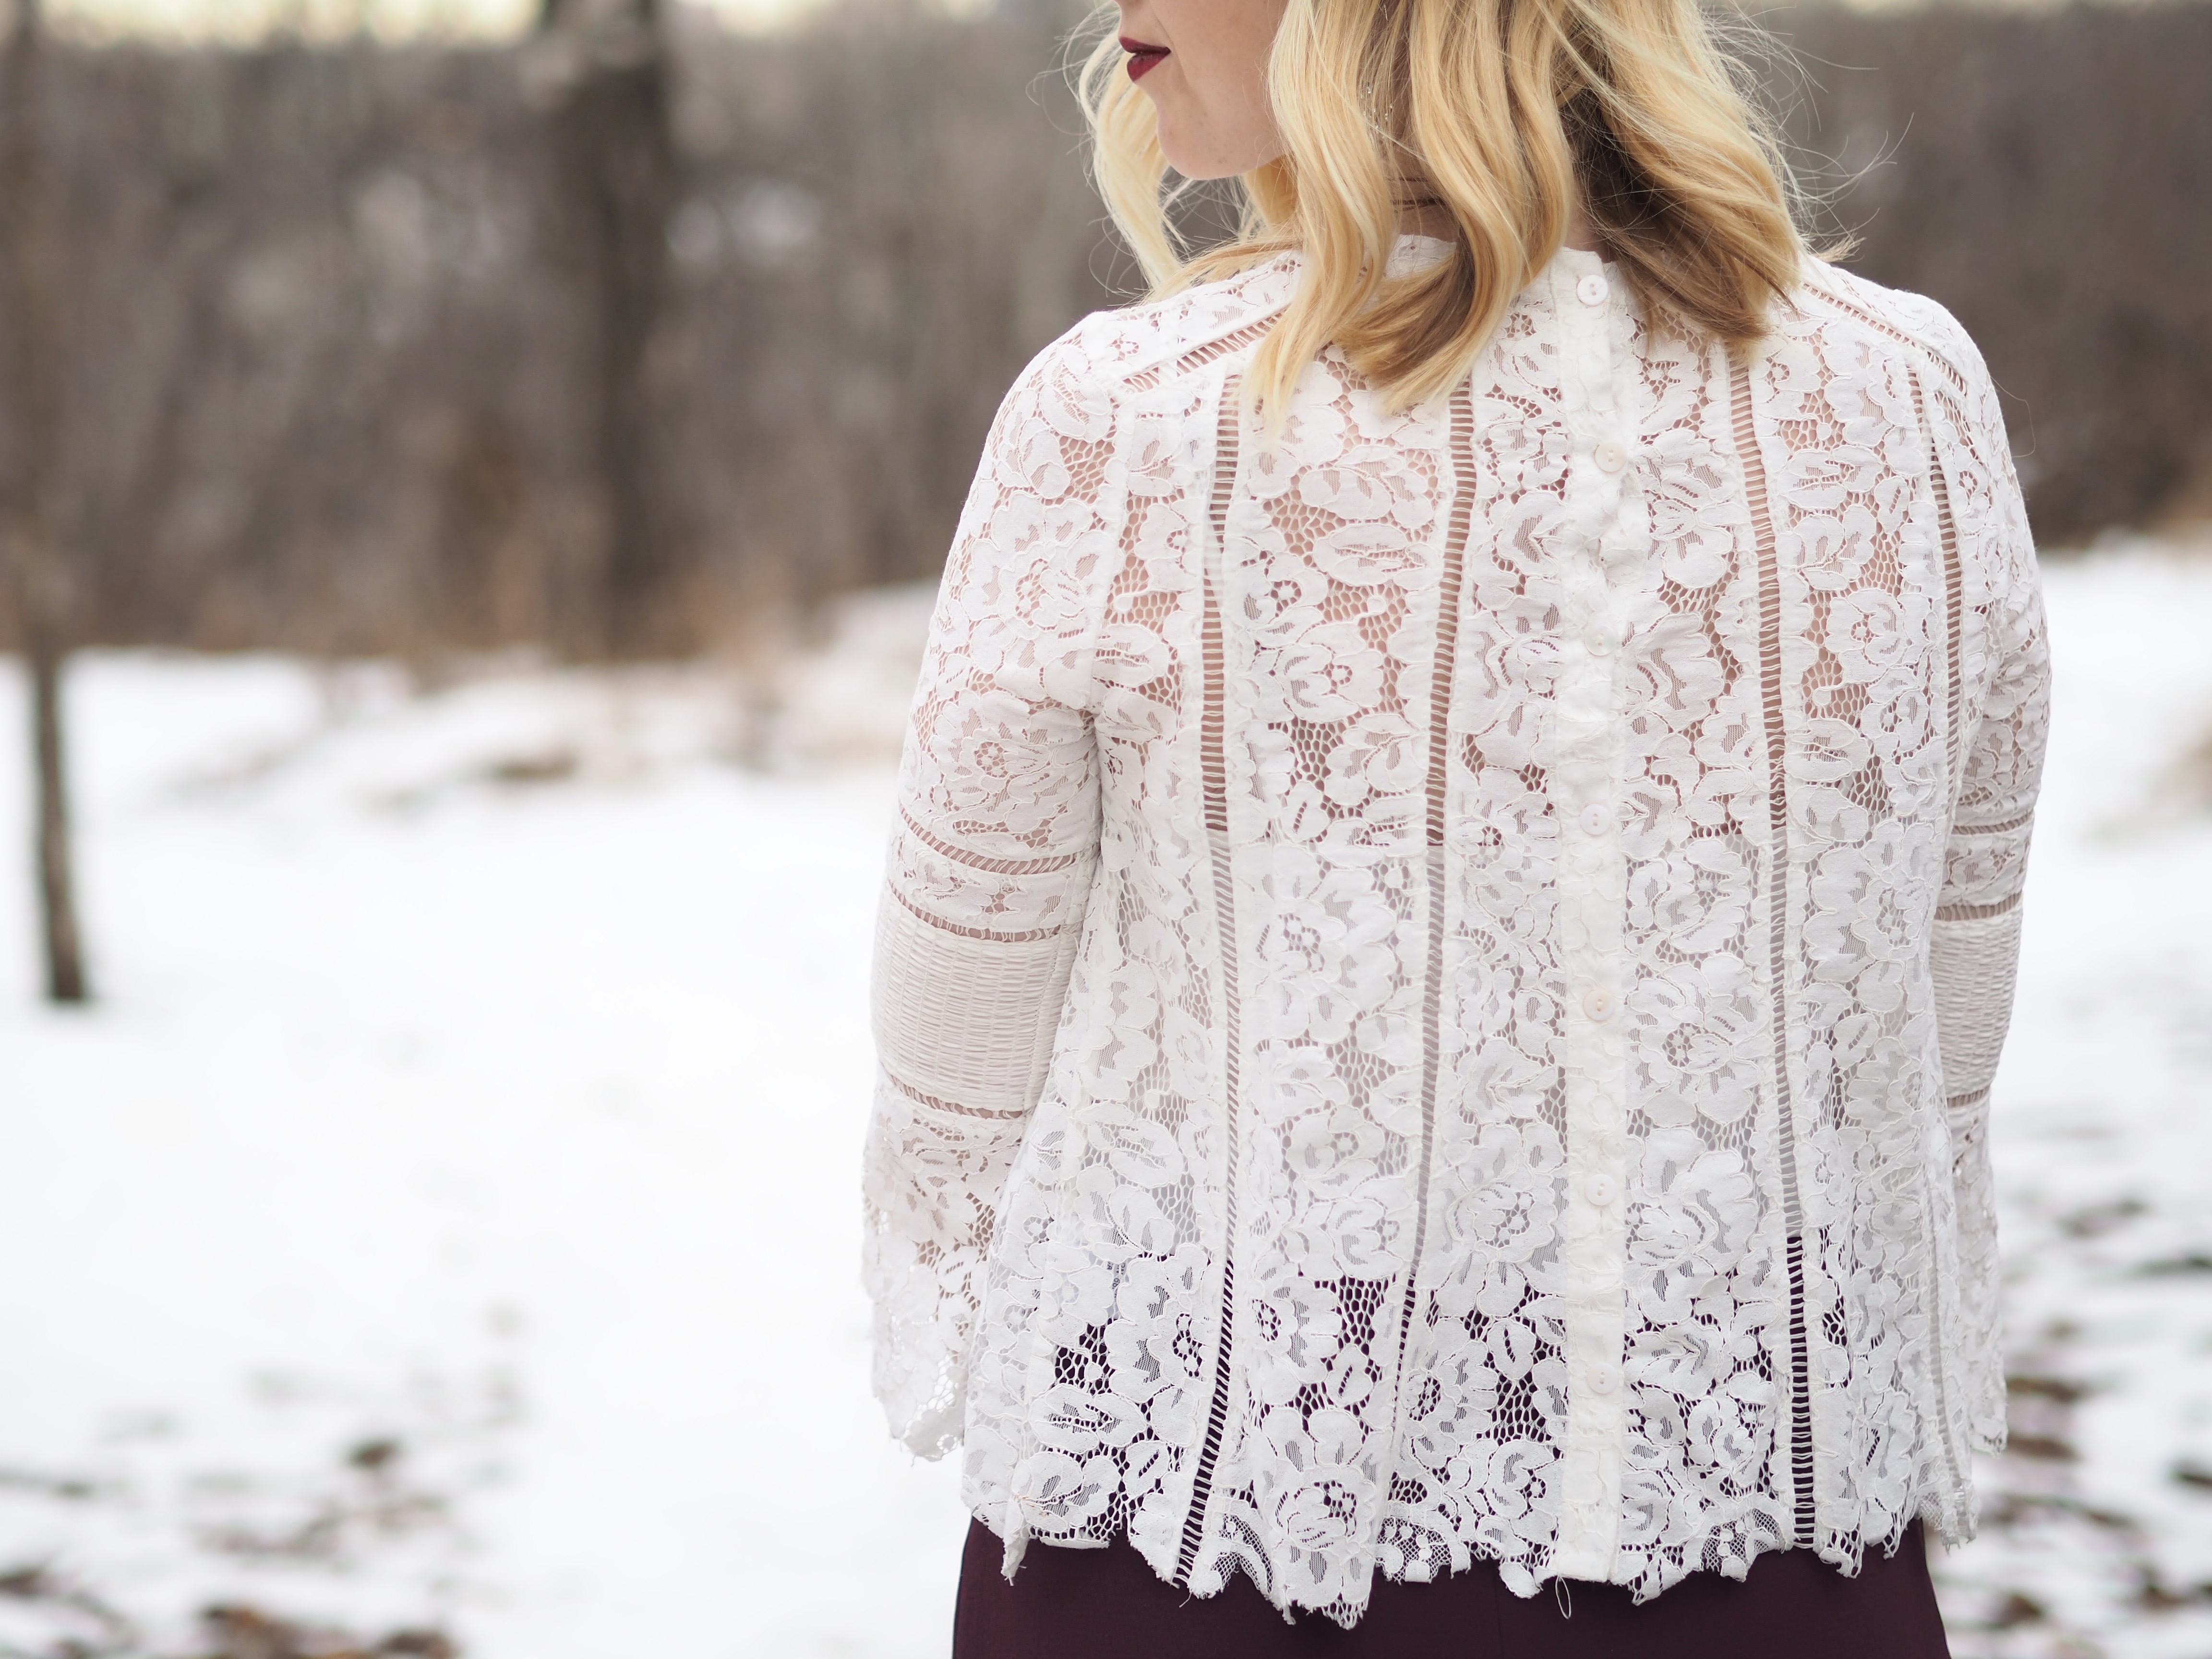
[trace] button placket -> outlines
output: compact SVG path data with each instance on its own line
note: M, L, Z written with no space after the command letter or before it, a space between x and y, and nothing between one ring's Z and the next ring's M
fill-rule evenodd
M1569 493L1587 542L1562 574L1568 648L1561 654L1556 715L1560 760L1550 784L1562 825L1558 869L1566 1004L1564 1012L1567 1169L1561 1194L1567 1403L1561 1490L1581 1496L1564 1507L1553 1570L1566 1576L1607 1579L1617 1547L1626 1458L1626 1221L1619 1190L1626 1160L1627 1007L1623 932L1626 905L1626 864L1614 813L1623 796L1620 661L1626 633L1616 619L1613 584L1620 574L1606 548L1618 540L1627 456L1613 439L1623 417L1608 289L1602 276L1585 270L1577 280L1563 272L1554 290L1566 409L1575 454Z

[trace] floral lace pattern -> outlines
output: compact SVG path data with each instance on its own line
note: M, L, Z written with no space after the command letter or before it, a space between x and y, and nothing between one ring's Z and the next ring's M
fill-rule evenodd
M1598 257L1565 251L1526 293L1456 394L1395 415L1333 354L1310 368L1272 435L1244 407L1243 370L1296 276L1287 258L1164 302L1092 318L1039 357L1000 412L947 569L907 750L878 952L880 1080L867 1157L867 1278L878 1310L878 1388L899 1435L926 1455L963 1445L966 1500L1007 1544L1095 1545L1125 1531L1161 1575L1206 1595L1242 1571L1279 1605L1356 1620L1375 1573L1425 1580L1490 1558L1521 1594L1559 1575L1662 1589L1790 1546L1845 1563L1923 1516L1951 1537L1973 1525L1966 1455L2002 1434L1985 1107L2007 1013L2048 679L2033 554L1992 391L1972 345L1940 308L1817 266L1759 351L1740 354L1649 329Z

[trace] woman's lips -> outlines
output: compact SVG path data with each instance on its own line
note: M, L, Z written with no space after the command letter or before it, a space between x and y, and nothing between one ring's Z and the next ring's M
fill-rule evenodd
M1137 81L1170 55L1168 49L1123 37L1117 42L1128 55L1127 72L1132 82Z

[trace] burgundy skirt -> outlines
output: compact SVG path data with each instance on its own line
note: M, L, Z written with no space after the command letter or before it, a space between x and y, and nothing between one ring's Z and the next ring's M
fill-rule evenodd
M1124 1538L1101 1550L1030 1545L1012 1583L1001 1576L1001 1542L979 1522L972 1523L963 1553L952 1659L1948 1659L1949 1652L1917 1522L1893 1558L1869 1549L1856 1577L1847 1577L1802 1549L1767 1553L1755 1559L1744 1582L1699 1573L1639 1607L1623 1588L1563 1580L1525 1601L1506 1590L1489 1562L1437 1582L1414 1584L1377 1578L1367 1612L1350 1632L1313 1613L1288 1622L1240 1575L1218 1595L1200 1600L1160 1579Z

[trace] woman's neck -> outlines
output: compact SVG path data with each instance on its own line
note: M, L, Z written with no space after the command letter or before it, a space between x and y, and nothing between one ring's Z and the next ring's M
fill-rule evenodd
M1563 235L1563 245L1569 248L1586 252L1597 252L1600 246L1578 199L1570 199L1565 225Z

